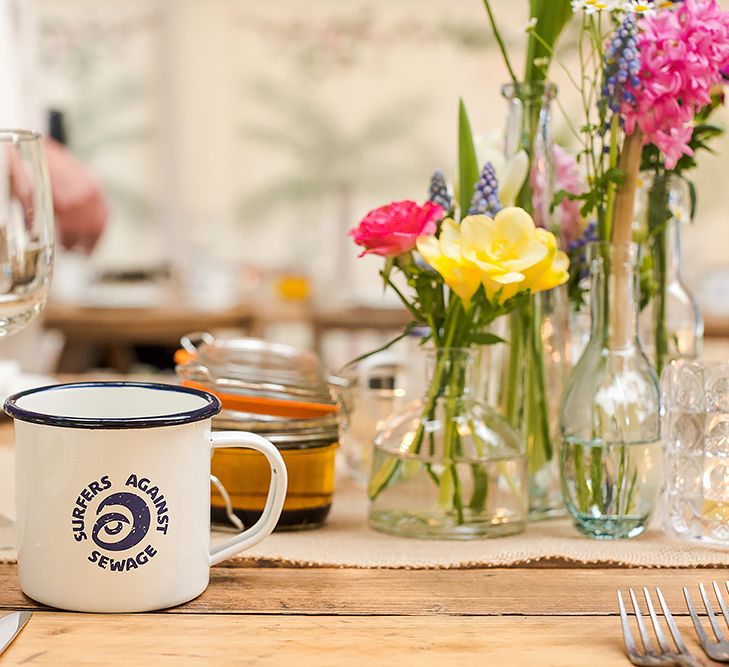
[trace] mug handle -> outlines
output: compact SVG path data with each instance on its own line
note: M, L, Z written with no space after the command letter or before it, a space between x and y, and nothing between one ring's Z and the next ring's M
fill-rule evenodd
M210 566L214 565L261 542L274 530L281 513L287 491L287 472L283 459L275 446L263 437L249 432L232 432L211 432L212 449L236 447L252 449L261 453L265 456L271 468L271 479L267 500L261 516L255 524L240 534L220 544L210 551Z

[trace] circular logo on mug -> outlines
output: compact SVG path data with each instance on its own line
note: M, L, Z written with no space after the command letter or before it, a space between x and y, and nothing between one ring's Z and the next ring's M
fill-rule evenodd
M92 542L92 549L87 559L100 568L112 572L124 572L140 568L148 564L158 554L158 541L169 533L170 519L167 502L160 488L147 477L130 474L121 486L122 490L116 489L111 477L107 475L92 481L82 489L75 500L71 513L73 538L78 543Z

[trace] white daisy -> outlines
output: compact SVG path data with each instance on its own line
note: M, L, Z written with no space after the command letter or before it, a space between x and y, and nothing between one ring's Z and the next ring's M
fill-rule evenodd
M647 15L655 14L656 10L656 4L645 0L627 0L624 4L622 8L625 12L636 14Z
M619 0L572 0L571 5L573 12L583 11L589 15L604 12L612 12L622 10L623 1Z

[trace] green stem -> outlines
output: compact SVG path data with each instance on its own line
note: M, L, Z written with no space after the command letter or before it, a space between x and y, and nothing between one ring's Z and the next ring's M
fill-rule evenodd
M572 445L573 451L573 464L578 504L582 513L586 514L589 510L590 500L590 493L587 485L586 464L584 458L584 445ZM566 446L563 450L563 457L569 456L569 450ZM565 491L565 498L569 494Z
M654 260L654 277L657 287L657 292L654 298L654 339L656 371L659 377L668 359L669 349L666 311L667 307L667 229L671 215L668 206L668 195L667 178L656 171L649 194L648 213L649 234L652 241L652 252Z
M625 510L621 507L624 494L623 490L627 461L626 445L623 443L620 447L620 451L618 468L618 472L616 490L617 497L616 502L616 513L619 515L625 514ZM626 505L630 500L626 497Z
M591 503L599 508L602 508L603 502L602 484L603 476L603 447L591 447L590 476L591 483L590 487L591 495Z
M543 342L541 336L542 314L537 302L538 297L532 297L527 307L529 311L528 333L530 344L530 353L527 362L529 366L529 372L527 376L526 399L527 403L528 459L530 474L535 474L545 466L552 458L553 449L551 439L546 391L546 373Z
M449 361L445 354L436 359L436 366L424 403L421 419L410 447L410 453L419 454L422 448L425 431L425 423L433 420L437 403L438 397L442 395L444 383L448 380L444 377ZM391 456L382 467L373 473L368 486L368 494L371 500L376 499L379 495L391 482L396 476L402 465L402 461ZM460 313L464 312L460 299L454 297L449 306L444 327L445 333L443 340L443 348L452 348L457 335L460 318ZM439 482L437 476L431 475L438 484ZM438 332L433 332L435 338Z
M489 0L482 0L487 13L493 34L496 40L500 50L506 67L510 77L515 84L518 81L514 70L511 64L505 44L497 25Z
M518 308L509 315L510 323L509 355L507 369L507 376L503 385L506 395L503 401L503 408L507 419L514 428L519 428L519 417L521 404L518 392L524 379L520 376L521 364L524 352L524 321Z
M600 221L600 227L598 237L601 239L606 240L611 238L612 230L611 230L614 212L616 192L616 184L612 181L608 184L607 191L607 202L604 216ZM613 114L610 127L609 166L610 169L617 167L618 161L618 142L620 126L620 122L618 114Z

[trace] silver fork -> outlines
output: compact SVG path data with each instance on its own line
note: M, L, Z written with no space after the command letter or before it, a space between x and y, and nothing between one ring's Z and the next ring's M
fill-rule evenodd
M700 583L699 588L710 624L717 641L713 641L707 634L702 625L693 603L688 587L682 588L693 623L701 644L707 655L714 660L721 662L729 662L729 641L726 640L715 615L711 602L704 585ZM720 586L713 580L712 585L723 616L725 623L729 624L729 610L722 595ZM729 592L729 582L725 582L725 586Z
M634 641L621 591L618 591L618 600L625 645L628 657L633 664L642 667L676 666L685 667L702 667L704 664L695 659L688 651L660 589L656 588L656 592L667 624L677 649L677 652L670 646L663 631L657 615L648 589L643 586L643 591L657 641L659 651L654 650L650 635L646 628L635 594L632 587L629 592L643 648L642 652Z

